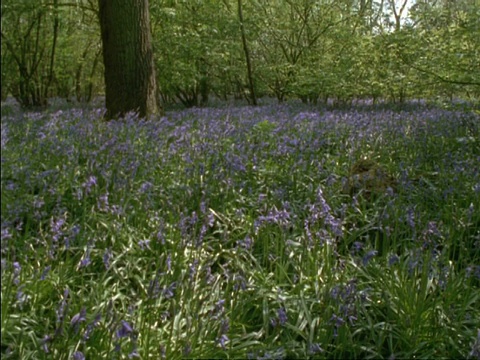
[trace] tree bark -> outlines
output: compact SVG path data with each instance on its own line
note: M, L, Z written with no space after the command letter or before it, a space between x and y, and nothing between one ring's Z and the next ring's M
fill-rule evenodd
M242 5L242 0L238 0L238 13L240 25L241 34L243 47L245 55L249 85L250 94L250 98L252 102L252 105L257 105L257 101L255 93L252 71L251 61L245 32L243 16Z
M129 112L135 112L141 118L160 113L157 101L157 90L153 54L151 39L148 0L99 0L99 13L105 72L106 119L110 119L123 116Z

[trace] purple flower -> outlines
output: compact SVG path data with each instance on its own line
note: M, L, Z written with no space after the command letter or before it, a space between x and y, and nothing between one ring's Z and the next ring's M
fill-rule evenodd
M79 313L75 314L72 318L70 323L73 328L75 333L77 333L81 322L87 321L86 320L86 309L84 306L80 311Z
M466 268L466 277L468 278L473 275L478 279L480 279L480 265L471 265Z
M345 320L341 317L340 317L335 314L333 314L330 320L330 321L334 323L335 327L341 327L344 323L345 325Z
M94 176L90 176L87 180L87 181L82 184L82 186L85 190L85 193L88 195L91 191L91 189L97 185L97 178Z
M253 244L253 242L250 236L248 235L247 234L243 240L238 240L236 245L248 251L249 250L252 248Z
M96 326L100 323L101 318L101 314L97 314L92 322L88 324L82 338L83 338L83 341L85 341L89 339L91 334Z
M99 197L99 199L97 205L100 211L107 211L110 209L109 202L109 193L107 192Z
M285 227L289 225L291 220L290 213L285 209L279 210L274 207L266 216L259 216L254 225L256 233L258 230L264 223L271 224L276 224Z
M278 316L279 324L283 326L284 325L287 323L288 319L286 310L284 307L280 307L277 312Z
M26 295L23 291L24 285L22 285L17 289L16 296L17 302L20 308L22 308L24 303L28 300L28 295Z
M230 341L229 340L228 336L224 334L222 334L217 340L218 344L220 345L223 350L226 350L226 342Z
M363 247L364 244L362 242L356 241L353 243L352 252L353 254L357 254Z
M224 311L224 307L225 301L224 299L219 299L215 305L213 312L213 317L215 318L222 314Z
M87 249L83 258L80 262L79 267L80 268L86 267L91 263L90 254L90 247L87 247Z
M198 262L199 262L198 259L195 259L193 263L189 265L189 279L192 280L195 276L197 270Z
M141 357L139 353L138 354L138 349L135 347L132 351L128 356L129 359L134 358L139 358Z
M107 270L109 269L110 265L110 263L113 257L112 253L110 249L106 249L103 256L103 262L106 269Z
M65 247L68 249L70 245L70 241L76 238L76 237L80 232L80 227L78 224L73 226L70 232L70 235L66 237L65 238Z
M371 259L377 255L378 251L376 250L371 250L364 255L362 259L363 266L365 266L369 263Z
M209 228L210 226L210 228L214 226L215 219L213 214L214 213L210 212L207 217L207 224Z
M244 276L239 274L234 274L234 290L246 290L247 286L247 284Z
M163 289L162 294L166 299L170 299L171 298L175 295L174 292L177 286L177 284L178 283L174 282L167 287Z
M226 318L221 321L220 329L220 333L222 334L225 334L229 332L230 328L230 325L229 320L230 319Z
M2 244L8 240L12 239L12 235L9 230L8 228L3 228L2 230L1 228L1 233L0 237Z
M75 352L74 352L72 356L74 360L85 360L85 356L81 351L77 351Z
M65 316L67 309L67 304L68 306L67 300L69 295L69 291L67 287L64 291L63 297L58 308L56 312L57 320L57 327L55 333L56 337L59 333L60 335L63 329L63 324Z
M43 339L40 342L41 345L43 350L45 353L49 353L48 343L52 341L54 339L49 335L45 335Z
M20 277L21 270L21 266L18 262L14 262L13 265L13 283L16 285L18 285L20 281L19 277Z
M150 190L153 186L153 184L147 181L143 183L142 184L140 188L140 193L142 193L142 194Z
M326 216L330 214L331 213L331 209L327 202L326 201L323 195L323 192L320 186L317 190L317 200L320 204L321 208L320 213L324 216Z
M415 229L415 213L413 209L411 208L410 207L407 211L407 215L406 219L409 226L413 229Z
M167 267L167 271L170 272L171 270L172 259L171 258L171 254L168 254L167 256L166 263Z
M116 335L117 339L119 339L130 336L133 332L134 331L131 325L126 321L122 320L121 323L120 328L117 330Z
M165 243L165 237L163 231L164 230L159 230L156 235L157 241L158 242L160 242L163 246Z
M309 345L309 354L312 355L313 355L324 352L324 351L320 346L318 343L313 343Z
M150 240L146 239L147 240L142 240L138 243L140 247L142 250L149 249L150 249Z
M273 316L270 320L270 324L272 327L276 327L277 325L277 319L274 317Z
M400 258L395 254L394 254L390 256L388 260L388 265L391 266L392 266L398 262L399 262Z
M52 238L55 243L57 243L60 238L64 235L63 228L63 227L65 223L65 219L63 218L58 218L56 219L52 218L50 222L51 230L52 234Z

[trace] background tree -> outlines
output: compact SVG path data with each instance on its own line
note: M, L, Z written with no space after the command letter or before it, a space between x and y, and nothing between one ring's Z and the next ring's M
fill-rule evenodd
M54 67L59 24L58 9L58 1L48 4L43 1L35 2L27 0L15 2L2 2L2 66L4 62L3 57L6 56L5 63L10 69L13 64L17 71L6 82L10 92L24 106L45 106L51 94L50 90L54 76Z
M105 72L106 117L111 118L122 116L129 112L136 112L142 118L159 112L154 61L151 40L148 0L125 0L121 1L107 0L99 0L99 13Z
M475 99L480 97L480 24L478 20L480 4L473 0L398 0L277 0L273 1L259 0L157 0L149 4L153 49L141 46L134 32L120 33L133 23L143 24L139 14L133 22L139 0L130 0L127 17L122 19L122 3L108 10L105 26L119 27L118 44L112 45L108 69L110 76L123 84L112 82L105 89L99 23L99 3L109 4L111 0L36 0L5 0L1 2L2 40L2 99L12 94L24 107L45 105L48 98L55 97L83 101L107 94L107 107L112 109L114 100L119 108L112 113L140 109L137 101L154 104L153 88L156 81L162 102L169 105L208 106L215 98L223 100L240 99L253 104L252 95L274 97L281 101L291 98L298 98L305 102L315 103L319 100L342 104L358 99L368 99L401 102L416 98L430 99L459 98ZM146 62L135 68L151 52L156 70L155 77L148 77L155 72ZM243 36L239 22L238 3L243 9ZM243 37L248 45L248 58L244 52ZM129 64L126 58L141 56ZM138 80L136 86L125 85ZM127 51L118 51L125 44ZM151 84L139 91L142 84ZM146 0L141 5L147 10Z

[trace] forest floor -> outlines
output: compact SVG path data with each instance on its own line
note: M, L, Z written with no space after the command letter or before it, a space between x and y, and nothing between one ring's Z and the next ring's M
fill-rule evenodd
M339 109L288 102L280 105L268 102L260 106L225 106L168 111L164 117L138 121L133 114L118 121L103 122L104 108L54 108L43 112L21 111L13 102L2 103L1 144L1 359L140 359L223 358L277 359L414 358L480 358L480 113L464 104L442 106L419 102L402 105L360 105Z

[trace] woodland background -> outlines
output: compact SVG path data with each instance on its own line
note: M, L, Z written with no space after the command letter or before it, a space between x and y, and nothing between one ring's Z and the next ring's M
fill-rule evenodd
M256 97L273 96L281 102L289 98L299 98L306 102L324 102L347 103L355 99L364 99L401 102L411 99L454 98L476 99L480 97L480 6L476 0L380 0L269 0L236 1L232 0L150 0L151 26L160 98L165 105L203 106L215 99L244 99L249 102L255 101L248 83L247 58L251 62L253 89ZM10 94L24 107L44 107L50 98L60 98L87 103L104 92L102 55L97 2L93 0L4 0L1 6L2 41L1 48L1 96L4 101ZM242 29L246 42L242 44Z

